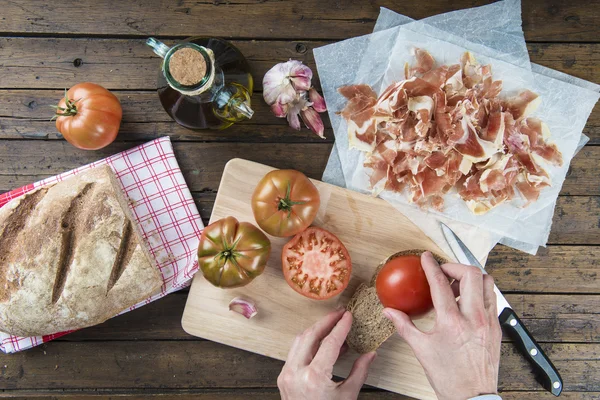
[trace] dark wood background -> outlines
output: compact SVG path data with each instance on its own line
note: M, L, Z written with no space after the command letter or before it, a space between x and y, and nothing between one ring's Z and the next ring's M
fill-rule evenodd
M0 0L0 193L67 170L164 135L171 136L180 165L205 222L209 218L224 164L233 157L241 157L283 168L295 168L319 179L334 141L328 120L325 141L305 130L296 133L271 115L260 94L263 73L275 63L291 58L300 59L315 70L312 49L331 42L371 32L381 5L418 19L447 11L484 4L488 1L463 0L418 2L395 0L348 1L342 0L121 1L91 0L52 2L28 0ZM218 400L279 398L275 381L283 363L187 335L179 325L187 293L182 291L101 325L74 333L42 346L14 355L0 355L0 397L19 399L49 397L59 400L98 398L131 400L155 398ZM600 399L600 262L600 178L597 170L600 160L600 110L597 106L584 131L592 140L574 160L557 205L549 246L534 257L498 245L487 263L498 285L559 369L565 381L564 399ZM159 60L143 42L152 35L170 44L194 34L230 38L249 59L258 88L252 100L257 115L249 122L221 131L191 132L175 124L162 109L155 91ZM532 61L595 82L600 83L600 4L593 0L524 0L523 25ZM121 100L124 112L122 127L117 141L101 151L81 152L62 140L49 120L52 114L50 107L62 97L64 87L88 80L110 88ZM504 399L549 399L553 396L540 391L527 366L507 338L502 347L500 387ZM367 388L360 397L366 399L407 399L402 396Z

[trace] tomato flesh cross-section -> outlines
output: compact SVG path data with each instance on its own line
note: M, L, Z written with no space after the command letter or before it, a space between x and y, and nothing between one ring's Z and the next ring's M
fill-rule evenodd
M296 236L284 246L282 253L282 266L285 279L292 289L305 296L313 299L324 300L335 296L342 292L348 285L351 274L351 260L347 250L343 244L335 235L321 228L311 227Z

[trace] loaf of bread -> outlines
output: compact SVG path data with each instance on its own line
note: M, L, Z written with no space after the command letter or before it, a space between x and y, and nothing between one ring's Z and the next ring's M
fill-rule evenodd
M0 331L20 336L36 336L83 328L103 322L129 307L159 291L163 282L159 271L142 239L119 183L109 167L103 166L86 171L58 183L37 189L11 201L0 209Z
M370 352L375 350L389 338L393 335L396 330L392 322L383 315L384 306L380 302L375 286L377 276L379 272L387 262L396 257L407 255L416 255L420 256L425 250L409 250L396 253L381 262L372 277L368 285L362 284L358 287L346 308L349 311L353 314L353 320L351 328L346 340L350 348L362 354ZM434 258L441 264L446 263L445 259L433 253Z

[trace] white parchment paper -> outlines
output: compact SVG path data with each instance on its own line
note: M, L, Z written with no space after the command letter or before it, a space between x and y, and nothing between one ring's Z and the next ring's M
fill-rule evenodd
M336 146L322 179L360 191L369 192L367 176L362 166L363 154L353 149L349 149L345 122L334 112L343 109L346 100L336 92L338 87L354 83L368 83L378 92L394 81L402 79L404 62L415 63L410 53L413 47L424 47L435 57L437 62L447 64L456 63L464 51L471 50L482 64L491 63L495 79L503 79L504 93L513 94L526 87L540 94L542 103L535 115L545 121L551 129L552 137L563 153L564 165L560 168L545 166L552 178L553 186L543 191L538 202L527 208L521 208L518 200L501 206L482 216L474 216L456 194L446 196L446 209L439 217L472 225L490 233L490 239L501 240L506 244L534 253L538 245L545 245L550 229L555 202L565 177L571 159L585 139L581 132L598 97L599 86L540 66L530 65L521 28L520 1L510 0L476 8L449 13L414 22L407 18L383 8L375 30L391 27L368 35L315 49L315 56L336 137ZM387 192L381 195L414 220L420 215L437 214L433 211L425 212L409 204L404 196Z

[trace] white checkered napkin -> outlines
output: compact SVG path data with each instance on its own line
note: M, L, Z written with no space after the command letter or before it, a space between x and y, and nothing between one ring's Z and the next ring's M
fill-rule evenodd
M161 292L125 310L121 314L142 306L189 285L193 276L198 269L197 257L196 253L203 225L196 206L177 163L169 137L163 137L107 158L0 195L0 207L12 199L38 187L63 180L77 173L106 163L112 168L130 200L131 209L151 252L159 267L164 282ZM70 332L62 332L53 335L38 337L17 337L0 332L0 350L6 353L18 352L45 343Z

